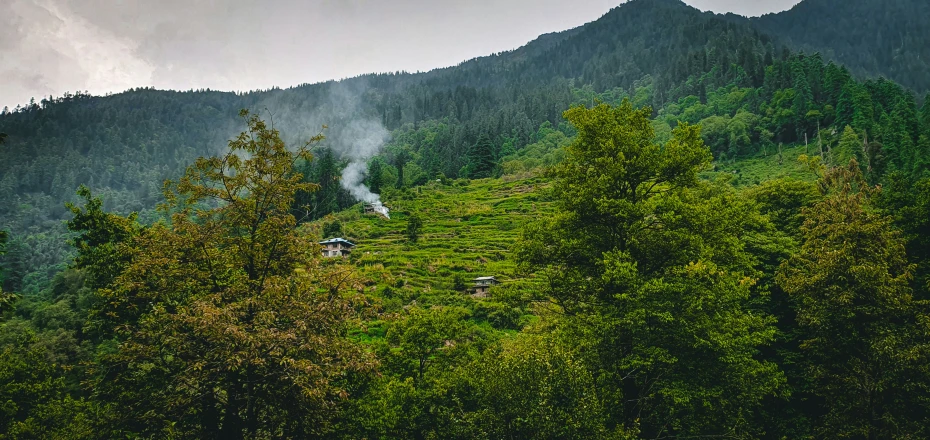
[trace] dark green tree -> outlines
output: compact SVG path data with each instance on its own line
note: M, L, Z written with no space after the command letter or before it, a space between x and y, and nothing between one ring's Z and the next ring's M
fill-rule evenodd
M795 62L792 69L793 83L795 94L794 100L792 104L792 109L796 118L796 125L798 132L798 139L802 139L804 134L809 132L809 121L807 117L814 99L810 84L807 77L807 73L800 62Z
M909 283L913 268L906 259L904 240L888 219L868 208L869 199L876 190L868 186L854 160L846 167L833 168L827 172L821 184L826 197L807 211L802 230L804 241L799 252L783 264L778 274L778 283L793 299L797 312L797 321L802 330L802 360L811 382L810 392L817 397L821 412L814 417L819 436L849 438L917 438L926 437L930 411L930 402L924 397L930 395L930 329L926 326L928 302L913 299Z
M3 267L0 267L0 319L6 311L12 309L13 305L17 298L17 296L11 293L4 292L2 288L3 284ZM0 256L5 254L8 237L7 232L0 230Z
M408 241L415 243L418 241L421 235L423 225L423 221L418 214L412 214L408 217L407 222L406 231L405 231Z
M486 133L482 133L476 142L469 151L468 177L478 179L492 177L496 166L494 146L490 138Z
M379 194L381 193L382 183L383 178L381 160L377 158L372 160L367 173L369 187L372 193Z
M343 234L343 228L342 224L338 219L334 219L333 221L325 223L323 229L323 237L328 238L341 237Z
M316 154L318 155L314 180L319 187L315 190L315 194L314 218L319 218L328 214L339 211L339 200L341 189L339 181L340 177L340 173L335 156L331 149L327 148L323 148Z
M402 150L395 155L393 163L397 170L397 180L395 186L397 188L404 188L406 184L404 176L404 168L410 159L409 155L406 150Z
M93 430L92 412L86 402L70 397L60 365L55 365L48 357L37 336L30 330L13 337L13 341L6 338L0 346L0 403L0 439L50 438L92 438L98 433Z

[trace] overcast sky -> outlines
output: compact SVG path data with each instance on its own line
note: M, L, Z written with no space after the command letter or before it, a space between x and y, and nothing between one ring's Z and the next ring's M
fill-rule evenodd
M414 72L452 65L471 58L520 47L540 34L568 29L596 19L622 0L188 0L0 0L0 107L26 103L30 99L79 90L99 94L143 86L171 89L211 88L221 90L248 90L336 79L367 73L403 70ZM696 8L754 16L789 9L798 0L685 0Z

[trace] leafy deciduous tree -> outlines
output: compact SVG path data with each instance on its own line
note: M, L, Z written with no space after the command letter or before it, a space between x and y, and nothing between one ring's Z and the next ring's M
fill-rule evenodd
M126 304L137 316L114 329L120 349L103 358L93 386L97 397L113 405L109 424L112 434L172 435L206 438L304 437L325 435L347 394L346 376L370 370L373 361L346 339L347 321L354 310L335 285L330 287L311 238L297 231L295 218L290 212L295 192L315 188L292 171L295 160L310 159L306 146L290 152L277 133L258 118L243 111L249 129L230 142L226 156L199 159L178 182L166 185L164 211L172 214L170 224L158 223L132 239L130 263L98 295L104 311L112 304ZM97 234L92 224L85 229L85 237Z

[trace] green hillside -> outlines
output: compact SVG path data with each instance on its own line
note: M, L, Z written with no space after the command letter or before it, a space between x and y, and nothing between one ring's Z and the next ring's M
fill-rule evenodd
M314 199L311 220L356 204L355 199L332 179L353 159L350 152L359 144L382 146L360 158L370 164L377 161L390 186L413 187L438 178L481 178L509 171L509 164L530 169L544 158L531 156L526 164L518 160L548 141L545 126L573 137L561 114L571 106L599 101L615 104L628 97L636 106L652 106L666 133L680 121L702 124L713 154L723 162L775 150L778 143L797 144L817 135L818 126L841 133L847 124L876 143L874 170L876 176L889 168L923 170L924 163L911 157L922 153L919 100L910 91L888 80L862 81L844 67L825 60L841 57L802 54L785 39L759 30L756 21L738 20L699 11L676 0L636 0L620 5L596 21L569 31L545 35L519 49L467 61L455 66L418 74L399 73L371 74L345 80L242 93L137 89L103 98L81 94L46 98L0 114L0 131L8 135L0 152L0 229L11 232L10 251L1 263L10 269L2 282L6 289L35 294L43 290L74 255L65 244L69 237L62 225L70 215L64 203L76 201L75 191L81 184L104 196L107 209L121 213L138 212L147 223L156 220L163 179L174 178L199 156L214 154L242 126L236 115L241 108L271 112L287 143L296 145L319 133L325 123L328 140L318 146L317 159L299 170L310 179L326 186ZM875 26L892 28L909 9L898 7L908 2L857 2L854 19L882 15L869 8L887 9L887 19ZM897 59L920 60L920 32L914 29ZM818 6L818 20L844 16L846 8ZM871 76L885 71L852 63L853 72ZM849 27L852 41L865 41L864 26ZM882 47L864 53L887 53L890 37ZM827 139L827 151L838 139ZM808 27L825 29L819 22Z
M533 173L478 180L432 181L422 186L383 194L385 203L391 209L390 220L378 215L364 215L361 204L328 216L309 225L309 232L320 236L327 224L335 221L341 224L343 237L357 244L348 262L360 268L371 292L382 292L386 288L408 300L422 300L431 296L452 293L453 278L457 274L470 284L471 279L481 276L494 276L516 290L531 288L533 277L518 272L512 250L526 224L551 215L554 211L548 192L550 181L542 175L544 168L537 168ZM817 175L797 159L807 151L802 145L784 148L781 159L777 153L716 163L701 175L706 180L727 179L736 187L751 188L769 180L784 179L812 181ZM418 241L414 243L407 238L405 229L411 213L422 217L424 227Z
M921 0L806 0L787 11L750 19L757 28L784 41L797 50L822 53L827 57L846 66L857 75L867 77L886 77L908 87L922 95L930 91L930 80L926 74L930 66L930 33L924 20L930 13L930 4Z
M771 152L767 155L758 154L754 156L741 158L731 161L715 163L714 170L704 173L704 177L713 179L723 174L732 179L732 184L739 187L748 187L755 186L770 180L787 179L806 181L814 180L816 176L807 166L798 160L801 155L812 155L811 151L803 145L784 147L781 156L776 152Z
M541 177L522 180L509 180L490 179L471 181L458 181L459 185L441 185L435 182L400 195L388 196L388 204L392 209L391 220L375 216L341 214L336 217L342 221L347 235L358 242L352 261L364 268L367 275L375 279L384 279L389 286L402 280L407 287L418 290L450 284L453 274L458 273L471 277L496 275L510 281L516 278L514 263L510 253L519 232L526 222L551 214L550 204L542 193L547 183ZM405 235L404 227L411 213L415 213L422 218L424 226L421 236L416 243L410 243Z
M137 89L106 97L68 94L0 113L0 440L17 439L479 439L930 439L930 100L920 101L926 17L902 17L927 8L917 0L871 1L806 0L791 12L752 20L701 12L677 0L630 0L585 27L545 35L519 49L424 73L390 73L244 93ZM340 236L357 244L347 258L323 258L319 242ZM472 279L492 276L501 282L485 296L471 294ZM366 215L363 201L384 203L391 216ZM871 76L899 74L899 82Z
M327 217L308 226L310 233L317 237L327 225L337 220L342 226L344 237L357 244L347 262L357 269L368 293L380 302L382 316L391 316L406 306L457 305L473 310L475 322L486 322L500 330L518 329L529 320L533 312L526 299L539 282L532 275L518 270L513 249L525 225L554 213L551 203L546 197L547 180L540 177L508 177L498 179L466 180L435 182L413 189L387 194L386 203L391 209L390 220L378 215L364 215L360 205ZM473 286L473 278L492 275L503 283L493 289L488 298L472 298L469 291ZM410 242L406 232L407 223L414 214L422 220L423 227L417 242ZM338 258L332 263L343 263Z

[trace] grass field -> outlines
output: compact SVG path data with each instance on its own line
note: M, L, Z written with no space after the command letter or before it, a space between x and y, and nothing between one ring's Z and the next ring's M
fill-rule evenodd
M759 155L752 157L739 159L734 162L716 163L714 172L704 173L705 177L710 177L724 173L733 175L733 184L738 187L753 186L768 180L787 178L802 180L812 180L816 177L806 166L798 161L799 156L806 154L813 155L815 146L810 146L810 154L803 145L784 148L780 158L777 152L765 156Z

